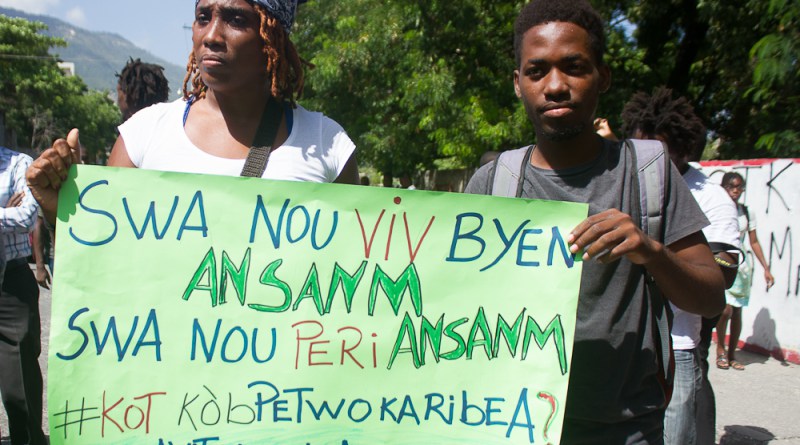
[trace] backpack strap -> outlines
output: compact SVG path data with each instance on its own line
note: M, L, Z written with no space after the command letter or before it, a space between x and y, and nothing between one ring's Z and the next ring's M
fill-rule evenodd
M670 160L662 143L656 140L645 140L627 139L626 144L633 157L639 180L641 228L650 236L662 243L664 239L663 226L663 217L665 202L665 192L667 188L667 175L670 170Z
M254 140L249 151L242 170L240 176L249 177L261 177L265 171L273 145L275 139L282 120L284 108L281 103L271 97L265 106L261 118Z
M640 228L649 236L663 243L665 237L663 220L666 204L666 196L670 179L670 159L663 144L656 140L643 140L627 139L625 144L631 155L638 180L635 186L639 193L639 215L641 219ZM654 325L655 346L660 357L660 378L668 402L671 397L674 375L675 364L672 350L671 335L672 313L669 305L658 288L653 277L646 272L646 285L649 291Z
M534 146L532 145L527 147L502 152L494 161L494 174L492 180L491 194L496 196L513 197L521 197L522 187L526 162L529 158Z

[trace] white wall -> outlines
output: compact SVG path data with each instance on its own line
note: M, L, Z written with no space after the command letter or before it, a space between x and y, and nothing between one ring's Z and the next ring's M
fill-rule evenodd
M746 191L739 201L747 205L756 218L758 239L775 280L775 285L767 292L763 270L756 258L750 305L743 309L743 326L741 339L749 348L766 352L794 363L800 363L800 159L760 159L741 161L713 161L701 163L701 170L718 183L725 172L733 170L741 174L746 180ZM745 244L746 253L751 254L748 239Z

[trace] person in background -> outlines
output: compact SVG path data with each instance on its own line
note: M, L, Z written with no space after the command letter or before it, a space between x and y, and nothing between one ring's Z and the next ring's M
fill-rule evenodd
M744 262L739 266L735 282L726 292L726 300L727 304L716 326L717 340L717 357L716 364L719 369L745 370L745 366L735 358L735 354L742 328L742 308L748 305L751 291L753 267L753 260L746 257ZM740 242L744 245L746 233L749 237L751 250L763 268L767 290L773 286L775 281L764 255L756 233L756 221L755 217L744 204L738 202L745 190L745 182L742 176L735 172L728 172L723 175L721 184L736 205L738 214L738 227L740 235ZM726 334L730 320L730 333L726 347Z
M169 89L168 82L163 72L164 68L158 65L145 63L138 59L131 58L118 75L117 92L117 103L122 114L122 118L125 122L138 111L157 103L166 102L169 97Z
M583 264L569 386L564 413L562 444L602 445L611 444L640 445L664 444L664 412L668 399L669 386L664 378L662 343L654 312L668 301L689 312L713 316L724 308L724 279L700 230L709 223L683 181L668 179L679 175L674 167L665 172L663 242L646 235L640 225L638 192L632 192L638 179L631 154L622 143L605 139L596 134L593 123L600 95L611 86L611 72L604 60L605 37L602 20L587 0L534 0L523 7L516 20L514 42L515 60L514 87L535 130L536 142L515 152L524 154L517 196L530 199L546 199L589 204L589 216L566 237L572 253L581 255ZM469 181L466 193L492 194L496 162L482 166ZM536 283L519 283L532 288L531 298L537 298ZM651 278L660 291L652 291Z
M402 188L410 190L416 190L416 188L412 181L410 176L408 175L403 175L399 176L400 188Z
M35 275L38 285L48 290L52 281L52 275L54 272L53 266L52 243L53 235L44 223L44 218L40 211L38 215L32 238L33 248L33 254L36 266L36 271Z
M298 0L199 0L195 6L195 20L192 27L193 50L190 55L184 87L184 97L173 102L154 105L138 112L119 127L120 132L107 165L169 171L237 176L257 176L270 179L358 184L359 178L354 145L339 124L319 113L314 113L296 104L295 100L302 91L304 75L302 62L289 38ZM34 162L26 175L33 195L41 205L47 222L55 225L57 194L71 164L78 162L79 135L74 128L65 139L59 139Z
M602 137L614 141L618 141L618 138L611 128L608 120L604 118L599 117L594 120L593 124L595 131Z
M479 167L480 167L496 160L500 153L496 151L486 151L488 152L484 152L480 158L479 163Z
M671 159L711 224L703 229L703 233L718 261L728 287L733 283L740 248L736 210L724 190L701 172L689 164L689 160L695 160L705 147L706 129L688 101L682 97L673 98L672 90L658 86L651 95L641 92L637 93L625 104L622 114L625 134L640 139L654 139L662 141L666 146ZM709 428L714 431L714 415L698 411L698 401L710 398L713 411L713 391L708 380L708 352L710 344L702 341L702 317L683 310L671 304L674 316L671 332L675 363L675 382L671 399L665 414L665 445L692 445L713 443L698 439L698 431Z
M47 443L42 428L43 382L38 360L41 350L41 334L39 308L39 287L26 259L32 254L29 237L36 220L38 207L25 182L25 171L32 162L31 157L0 146L0 206L0 229L4 244L5 269L0 296L0 392L9 422L9 433L12 445L43 445Z

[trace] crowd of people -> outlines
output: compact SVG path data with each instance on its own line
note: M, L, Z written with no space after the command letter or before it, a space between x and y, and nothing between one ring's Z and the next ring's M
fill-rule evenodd
M501 154L488 154L466 188L467 193L589 203L589 216L567 236L571 252L584 255L571 371L561 444L714 444L714 402L707 371L712 328L717 327L716 367L744 369L734 356L741 327L741 307L747 305L752 268L739 267L753 262L741 254L746 232L769 286L774 282L755 235L755 219L738 200L745 186L741 176L726 174L721 188L689 164L705 146L705 129L688 102L663 88L633 96L623 112L624 137L659 141L654 159L662 159L661 180L645 185L662 201L644 208L640 199L643 144L616 137L605 119L594 117L600 96L611 87L611 72L604 60L605 38L602 19L586 0L535 0L522 7L514 26L514 88L536 133L536 143ZM290 38L298 0L196 0L191 52L181 98L167 103L168 88L159 67L132 60L119 75L118 101L124 120L108 161L109 166L319 182L360 183L355 145L339 124L296 103L304 82L304 64ZM53 246L58 192L71 165L82 162L77 128L34 160L2 147L0 154L2 216L4 280L0 300L0 385L13 445L47 443L41 427L42 379L37 360L40 350L38 285L49 286L53 267L43 246ZM500 190L498 179L510 159L518 159L512 187ZM26 262L32 251L27 232L35 230L36 276Z

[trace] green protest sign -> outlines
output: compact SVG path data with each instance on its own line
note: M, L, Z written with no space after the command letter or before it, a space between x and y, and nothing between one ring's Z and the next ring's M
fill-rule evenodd
M568 253L566 234L587 215L587 205L455 194L78 166L62 189L59 202L58 249L50 340L48 404L51 444L236 444L335 445L463 443L486 444L558 444L569 375L581 265Z

